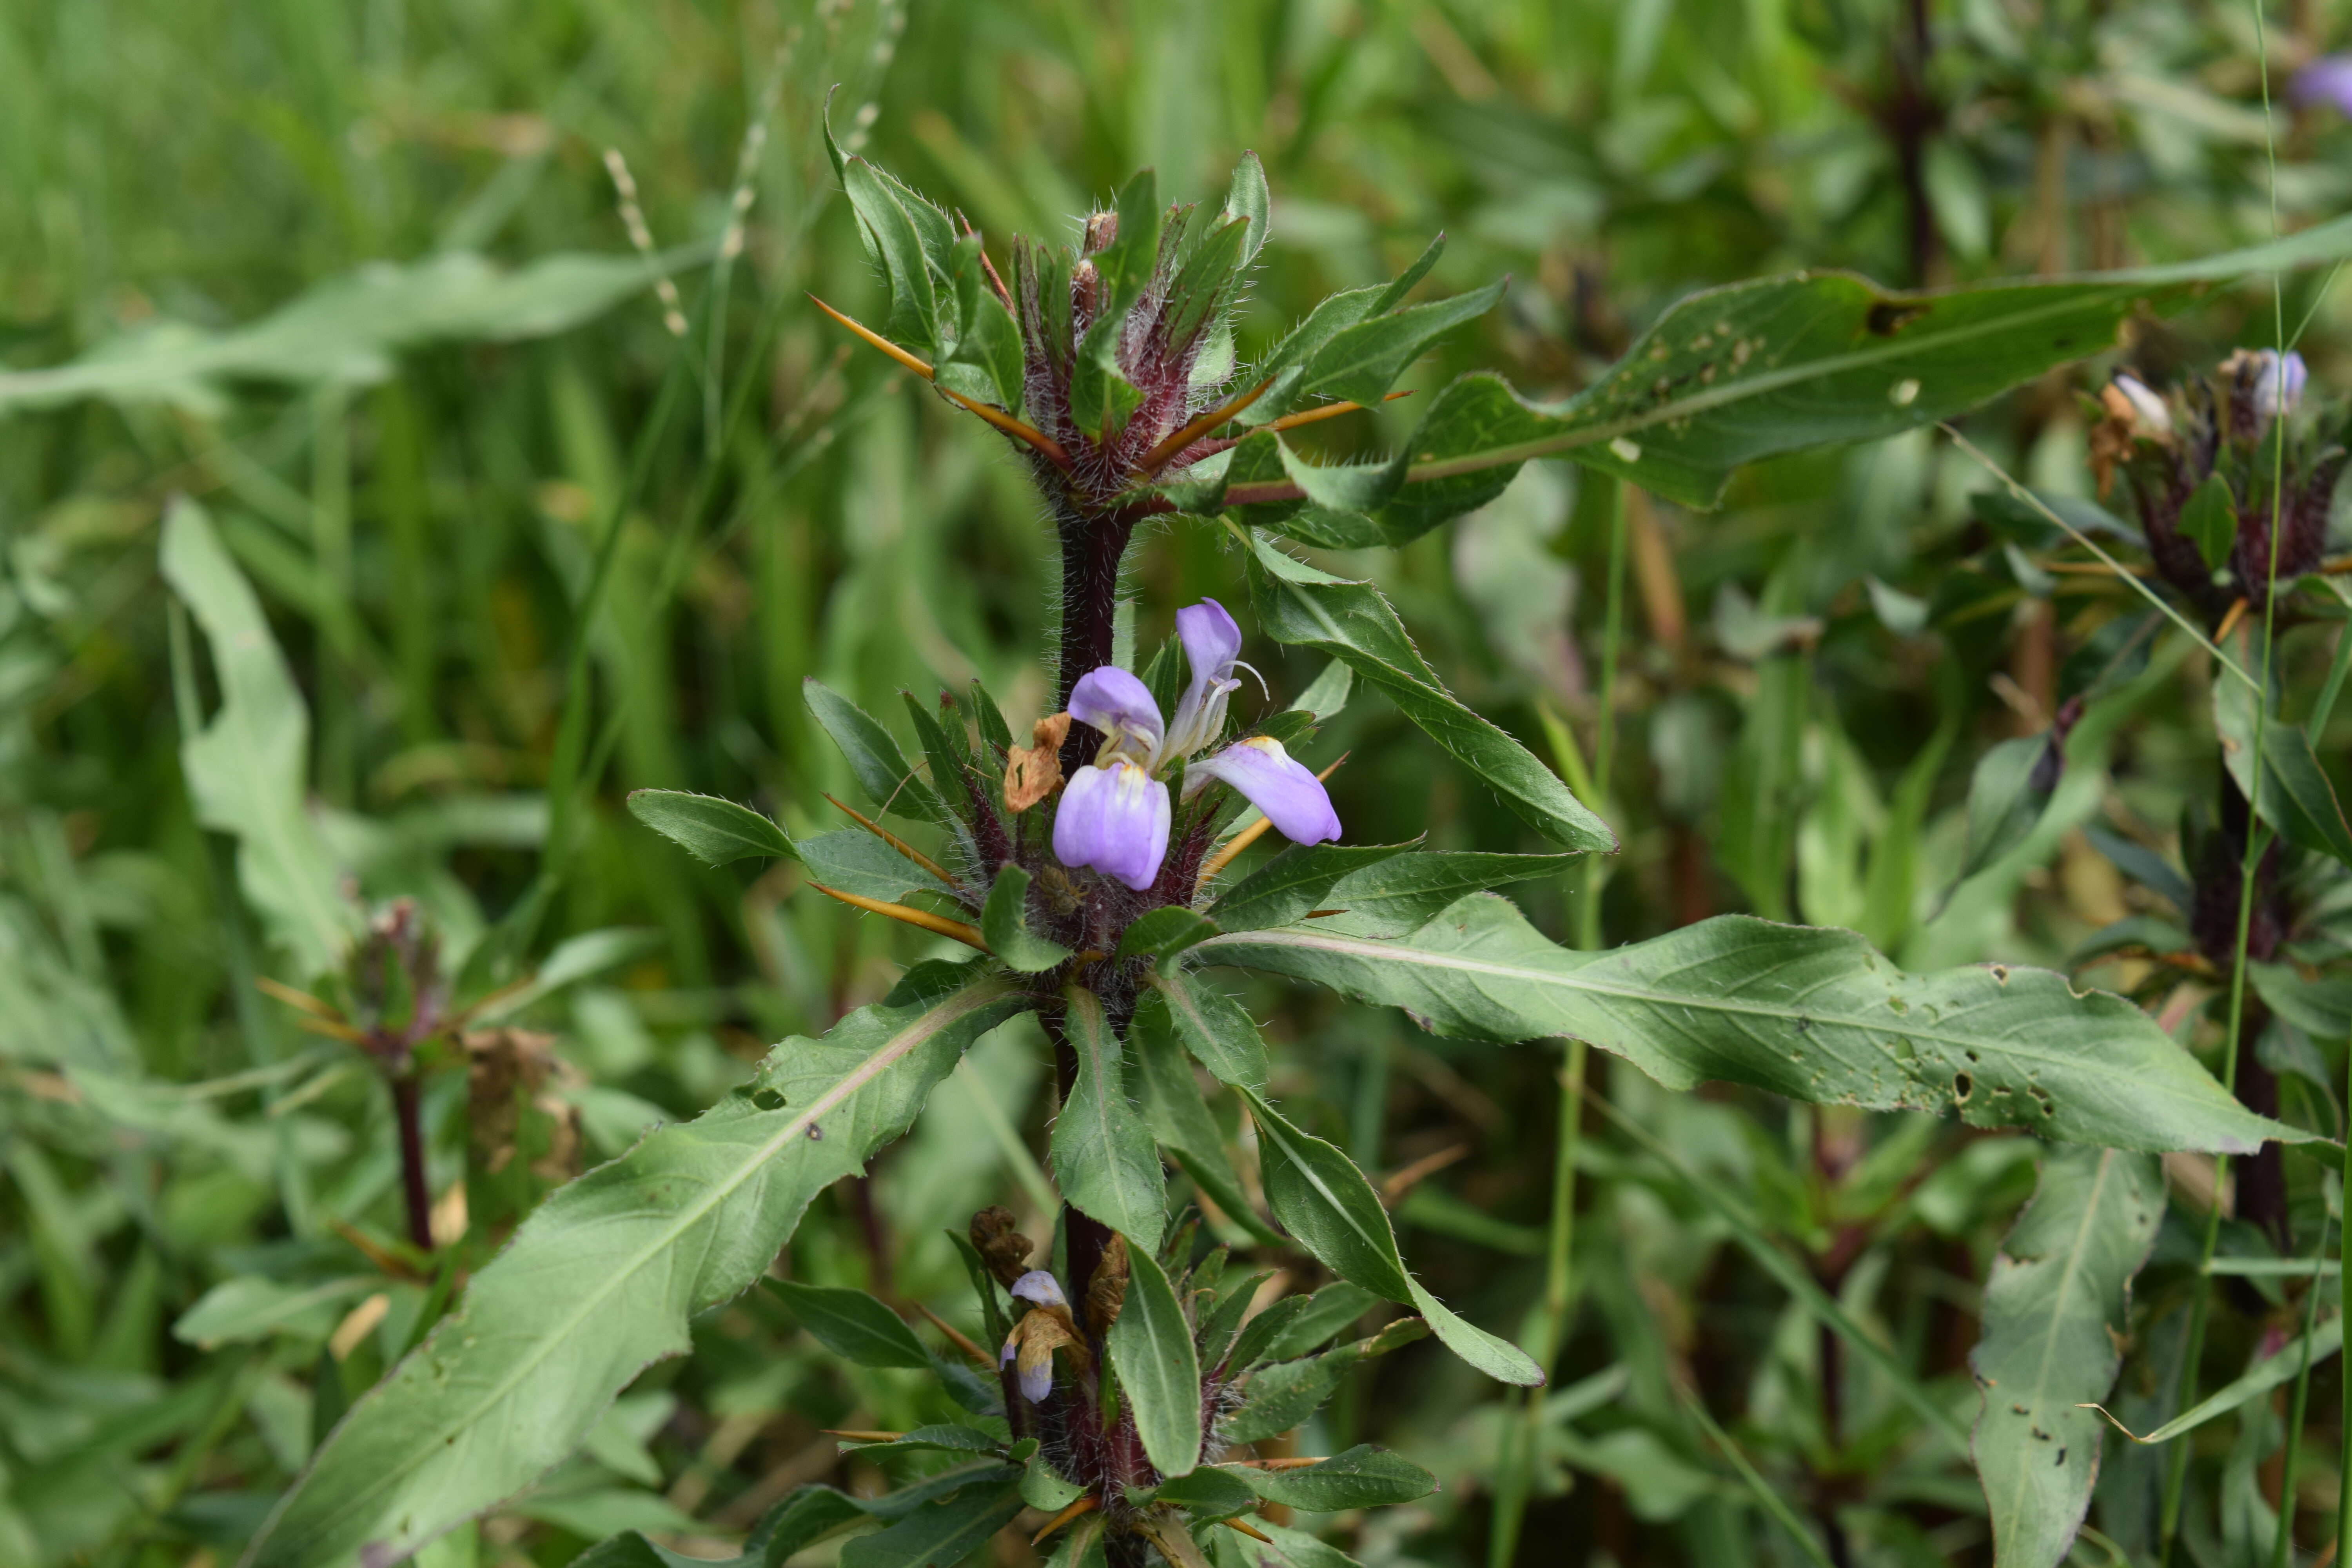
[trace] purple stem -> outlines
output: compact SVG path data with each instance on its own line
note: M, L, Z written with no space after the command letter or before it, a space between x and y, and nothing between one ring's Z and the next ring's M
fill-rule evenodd
M420 1077L413 1068L392 1078L390 1081L401 1149L403 1183L410 1242L428 1254L435 1249L430 1223L431 1205L421 1124Z

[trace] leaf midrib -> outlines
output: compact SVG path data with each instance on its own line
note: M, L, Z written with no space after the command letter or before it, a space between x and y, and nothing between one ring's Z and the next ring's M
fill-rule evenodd
M2090 308L2098 302L2095 293L2051 302L2042 308L1905 339L1899 333L1885 342L1713 387L1642 413L1408 468L1404 485L1453 477L1609 440L1755 398L1803 382L1863 369L1922 352L1922 338L1933 336L1925 347L1931 350L2017 331L2055 315ZM1574 405L1545 417L1567 419L1574 416ZM2134 291L2127 285L2107 285L2126 297Z
M1010 987L1000 978L991 976L943 1000L897 1034L744 1159L733 1179L705 1188L705 1196L681 1213L658 1238L641 1248L624 1268L606 1272L552 1331L541 1335L539 1347L460 1418L441 1425L426 1443L414 1446L417 1455L384 1472L377 1482L349 1495L346 1506L326 1516L309 1536L316 1540L414 1471L443 1446L443 1439L464 1430L512 1393L594 1309L743 1184L816 1120L863 1088L941 1029L996 998ZM266 1526L247 1561L255 1561L270 1533ZM323 1447L303 1478L316 1474L328 1451ZM299 1483L285 1500L289 1506L300 1492Z
M2102 1063L2084 1058L2050 1055L1985 1036L1955 1035L1913 1026L1906 1017L1895 1027L1864 1021L1858 1016L1818 1010L1797 1011L1769 1005L1596 984L1566 974L1359 939L1307 932L1272 931L1239 933L1213 938L1196 946L1193 952L1263 944L1455 972L1468 972L1662 1007L1677 1006L1730 1015L1780 1019L1808 1018L1818 1024L1843 1027L1866 1037L1874 1032L1889 1032L1964 1049L1990 1047L2015 1060L2042 1063L2073 1071L2102 1069ZM2178 1101L2212 1110L2205 1100L2192 1100L2168 1084L2162 1091ZM2147 1087L2135 1077L2134 1084L2144 1091Z
M2119 1152L2113 1149L2102 1150L2090 1194L2084 1205L2074 1240L2066 1253L2056 1296L2051 1304L2042 1339L2042 1355L2031 1390L2030 1405L2038 1411L2047 1396L2047 1382L2060 1325L2064 1321L2066 1305L2084 1268L2084 1258L2103 1194ZM2020 1467L2011 1496L2008 1519L2012 1528L2023 1510L2022 1498L2029 1488L2024 1466Z

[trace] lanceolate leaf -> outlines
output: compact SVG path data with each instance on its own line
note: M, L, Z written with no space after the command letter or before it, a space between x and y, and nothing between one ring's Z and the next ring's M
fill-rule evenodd
M198 818L205 826L236 836L238 881L263 918L270 937L293 957L304 979L336 966L357 927L357 907L338 894L339 870L329 858L305 806L309 714L252 589L226 552L202 508L184 498L174 500L165 519L161 552L162 573L206 633L221 697L220 710L201 731L183 738L183 766Z
M981 961L963 966L927 965L912 971L890 1001L855 1012L824 1038L785 1041L751 1083L692 1122L657 1130L625 1156L562 1188L530 1216L425 1342L352 1409L265 1525L245 1560L253 1568L343 1568L373 1543L396 1558L514 1493L576 1447L616 1394L649 1363L688 1350L691 1315L742 1291L763 1272L811 1198L903 1131L967 1046L1018 1009L1005 982Z
M1290 845L1221 896L1207 912L1225 931L1245 931L1293 924L1324 904L1332 889L1344 876L1404 853L1412 846L1349 846L1327 844L1312 846Z
M1442 747L1485 780L1528 825L1574 850L1614 852L1616 837L1551 772L1511 737L1454 700L1420 654L1384 597L1370 584L1337 579L1297 562L1261 539L1252 538L1248 569L1253 605L1263 628L1279 642L1317 648L1342 660L1359 676L1376 687Z
M628 795L628 809L642 822L688 850L713 868L751 857L792 858L796 854L792 840L782 828L761 813L723 798L681 791L640 789Z
M1064 1030L1077 1060L1077 1074L1068 1100L1053 1123L1049 1150L1056 1183L1069 1203L1150 1250L1157 1249L1164 1224L1165 1189L1154 1139L1126 1093L1121 1043L1106 1016L1100 999L1083 987L1071 986L1067 992Z
M1973 1125L2024 1127L2046 1137L2128 1149L2250 1152L2266 1139L2305 1142L2315 1136L2247 1111L2149 1019L2119 996L2076 992L2057 973L1998 965L1906 975L1851 932L1788 926L1728 915L1605 953L1576 953L1546 942L1505 899L1473 894L1410 937L1388 942L1309 928L1215 937L1194 951L1206 961L1245 964L1317 981L1360 999L1402 1006L1433 1033L1497 1041L1572 1036L1624 1057L1668 1088L1686 1089L1711 1079L1743 1083L1791 1098L1875 1109L1956 1110Z
M1133 1409L1137 1432L1154 1467L1171 1479L1187 1474L1199 1463L1202 1440L1201 1373L1192 1331L1170 1282L1149 1248L1129 1240L1129 1284L1121 1311L1106 1337L1119 1391Z
M1547 409L1523 402L1495 376L1468 376L1440 394L1399 459L1401 488L1381 516L1392 538L1408 538L1498 493L1522 460L1562 456L1620 474L1651 492L1699 507L1713 506L1732 470L1770 454L1875 438L1956 415L2048 369L2110 347L2120 324L2144 308L2162 314L2185 307L2201 282L2335 260L2352 253L2352 219L2339 219L2268 245L2176 266L2098 274L2070 280L1985 286L1941 293L1892 293L1853 275L1807 273L1701 291L1667 311L1607 375L1568 403Z
M1140 997L1128 1033L1132 1059L1139 1070L1137 1087L1151 1131L1212 1202L1264 1244L1279 1246L1283 1240L1257 1217L1231 1167L1217 1129L1169 1016L1166 996L1148 989Z
M814 716L843 752L859 784L877 805L912 819L951 823L955 820L929 786L913 773L897 742L880 723L848 700L813 678L803 680L804 698Z
M1381 1354L1427 1335L1428 1326L1417 1319L1402 1318L1391 1322L1378 1334L1333 1350L1319 1356L1266 1366L1253 1373L1245 1385L1244 1404L1220 1427L1226 1437L1233 1442L1253 1442L1274 1437L1298 1426L1326 1401L1348 1370L1368 1357Z
M877 1533L854 1538L844 1546L839 1561L843 1568L931 1568L937 1564L958 1563L992 1537L1024 1509L1017 1472L1009 1479L988 1479L1004 1468L992 1466L981 1479L946 1498L929 1502Z
M1314 1255L1344 1279L1388 1300L1413 1304L1449 1349L1491 1377L1520 1385L1539 1385L1545 1381L1540 1368L1523 1352L1460 1319L1410 1277L1403 1266L1386 1212L1364 1174L1335 1147L1292 1126L1255 1092L1242 1089L1258 1128L1265 1188L1275 1216Z
M1171 1022L1182 1044L1222 1082L1242 1088L1257 1089L1266 1083L1269 1068L1266 1047L1255 1022L1237 1001L1194 975L1149 976L1148 984L1163 999Z
M2302 729L2272 718L2262 732L2263 784L2258 795L2252 787L2255 752L2254 692L2242 681L2215 681L2212 696L2215 726L2221 739L2225 763L2242 793L2255 799L2262 817L2295 846L2352 864L2352 833L2332 786Z
M2105 1400L2116 1374L2126 1325L2130 1279L2147 1259L2166 1202L2161 1173L2156 1159L2107 1148L2053 1152L2043 1167L2037 1193L1996 1256L1984 1296L1982 1337L1969 1359L1983 1401L1970 1447L1987 1497L1999 1568L2056 1568L2071 1548L2086 1511L2099 1466L2104 1421L2085 1405Z
M762 1283L785 1303L805 1329L830 1351L857 1363L869 1366L929 1369L931 1359L908 1325L885 1303L859 1289L769 1279Z
M1517 855L1479 852L1420 852L1394 858L1349 872L1331 887L1324 901L1344 911L1323 927L1367 936L1402 936L1418 929L1466 894L1565 871L1574 861L1566 855Z

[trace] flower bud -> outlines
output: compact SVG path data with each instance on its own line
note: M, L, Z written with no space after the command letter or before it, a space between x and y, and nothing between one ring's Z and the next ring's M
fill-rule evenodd
M970 1225L969 1239L993 1276L1009 1289L1023 1279L1026 1271L1026 1261L1034 1248L1029 1238L1015 1230L1015 1217L1003 1206L992 1205L976 1213Z

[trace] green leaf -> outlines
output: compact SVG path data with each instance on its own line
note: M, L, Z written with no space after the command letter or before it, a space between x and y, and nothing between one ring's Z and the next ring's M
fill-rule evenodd
M971 1042L1021 1006L986 961L912 971L890 1001L853 1013L824 1038L784 1041L750 1083L691 1122L657 1129L626 1155L560 1189L529 1217L423 1345L356 1404L265 1523L247 1560L252 1568L341 1568L371 1542L401 1555L513 1494L574 1449L614 1395L651 1362L686 1352L692 1316L744 1290L764 1272L812 1198L901 1132Z
M2029 837L2039 820L2051 791L2034 788L2034 776L2052 743L2046 734L2005 740L1988 749L1972 772L1968 801L1968 834L1961 868L1956 880L1963 880L1987 867Z
M1268 1052L1256 1026L1237 1000L1192 975L1163 976L1156 973L1146 977L1148 984L1163 998L1171 1023L1187 1049L1220 1081L1241 1088L1256 1089L1266 1083L1270 1069Z
M1345 846L1328 843L1312 846L1290 845L1221 895L1206 911L1217 927L1231 932L1292 925L1323 904L1340 879L1405 853L1415 846Z
M1252 1373L1244 1385L1243 1404L1219 1427L1229 1441L1246 1443L1275 1437L1299 1426L1330 1396L1346 1373L1360 1362L1425 1337L1431 1330L1418 1318L1400 1318L1378 1333L1310 1359L1273 1363Z
M2299 1029L2322 1038L2334 1039L2352 1033L2352 977L2339 974L2306 977L2292 964L2256 963L2247 964L2248 976L2265 1005L2279 1018Z
M1389 1300L1408 1300L1411 1288L1384 1209L1364 1175L1336 1148L1293 1127L1254 1091L1240 1089L1258 1126L1264 1184L1274 1215L1311 1253L1343 1278Z
M1240 1089L1258 1127L1263 1181L1273 1215L1307 1249L1341 1277L1388 1300L1413 1304L1449 1349L1480 1370L1506 1383L1532 1386L1544 1383L1542 1371L1524 1353L1466 1323L1409 1277L1403 1266L1385 1209L1363 1173L1337 1148L1290 1125L1254 1091Z
M877 836L862 827L821 834L793 843L797 857L810 879L833 889L886 901L897 901L908 893L921 892L953 900L955 893L929 871L914 863Z
M1070 958L1070 949L1031 933L1025 923L1025 903L1032 879L1028 872L1016 865L1007 864L1000 869L982 912L981 931L992 952L1016 973L1032 973L1052 969Z
M1486 288L1451 298L1373 316L1339 332L1318 348L1307 365L1304 390L1371 406L1381 402L1399 376L1439 335L1488 312L1500 299L1506 285L1499 279Z
M803 682L805 700L814 717L841 751L863 790L881 807L910 818L957 826L957 819L948 812L929 785L914 774L896 740L869 714L812 677Z
M1264 630L1281 643L1317 648L1342 660L1380 690L1444 750L1485 780L1526 823L1573 850L1614 852L1618 843L1606 826L1574 796L1559 778L1511 737L1454 700L1419 653L1386 600L1371 584L1337 579L1296 561L1253 535L1248 571L1253 605Z
M1381 941L1310 928L1219 936L1195 951L1207 962L1242 963L1318 982L1360 1000L1402 1006L1433 1033L1502 1042L1571 1036L1625 1058L1667 1088L1688 1089L1710 1079L1741 1083L1794 1099L1889 1110L1957 1110L1975 1126L2022 1126L2045 1137L2153 1152L2190 1149L2249 1153L2266 1139L2302 1142L2316 1136L2247 1111L2147 1017L2116 995L2074 992L2060 974L2000 964L1906 975L1851 932L1786 926L1729 915L1604 953L1576 953L1546 942L1505 899L1474 894L1407 939Z
M2299 1375L2306 1361L2315 1365L2339 1353L2343 1343L2343 1319L2339 1311L2315 1325L2308 1333L2296 1335L2233 1380L2180 1415L2134 1440L2146 1446L2167 1443L2268 1394Z
M320 1282L290 1283L247 1274L216 1283L171 1325L173 1339L208 1351L221 1344L263 1342L281 1333L316 1344L324 1341L344 1311L344 1304L381 1283L374 1276L348 1277Z
M1270 210L1270 192L1261 162L1254 152L1244 152L1234 169L1222 213L1227 218L1245 218L1247 226L1235 266L1236 273L1250 266L1266 240Z
M2087 1405L2105 1399L2116 1375L2127 1327L2130 1281L2147 1259L2166 1203L2162 1174L2156 1158L2108 1149L2053 1151L2043 1166L2036 1194L1996 1255L1984 1293L1981 1339L1969 1360L1983 1399L1970 1449L1988 1500L1997 1559L2003 1568L2055 1568L2065 1558L2084 1518L2099 1467L2104 1422Z
M1021 1488L1024 1500L1028 1506L1048 1513L1057 1513L1083 1494L1084 1489L1065 1478L1040 1455L1033 1455L1025 1464Z
M1201 913L1180 905L1170 905L1150 910L1132 921L1122 934L1115 957L1119 958L1147 957L1162 963L1219 931L1218 924Z
M863 158L847 158L841 172L844 189L856 216L869 258L883 270L889 300L882 334L928 359L937 361L940 341L939 300L931 260L926 252L923 230L918 227L917 208L944 226L945 217L898 182L881 174Z
M2255 692L2242 681L2216 680L2212 688L2214 723L2221 743L2224 763L2242 793L2256 801L2260 816L2295 847L2352 864L2352 833L2332 786L2302 729L2273 718L2262 727L2263 784L2259 794L2252 788L2255 743Z
M339 966L360 925L357 907L340 891L341 870L330 858L306 807L310 716L257 599L221 544L205 512L194 500L174 498L163 521L160 570L206 635L222 703L209 724L181 741L182 766L197 818L205 826L236 837L238 884L261 918L271 940L290 956L304 981Z
M1245 1537L1234 1537L1244 1562L1255 1568L1362 1568L1357 1560L1330 1543L1306 1531L1273 1523L1262 1517L1252 1521L1252 1528L1270 1538L1271 1544L1259 1543Z
M2209 570L2218 574L2229 565L2237 531L2236 502L2225 476L2215 471L2189 497L2178 522L2179 531L2193 542Z
M929 1424L911 1429L897 1439L853 1445L845 1451L870 1459L908 1452L950 1452L968 1457L982 1455L1004 1457L1008 1445L994 1435L972 1426L954 1424ZM931 1363L928 1356L919 1363L870 1360L861 1362L868 1365L917 1365L929 1369ZM776 1281L762 1281L772 1288ZM803 1316L803 1326L810 1321Z
M1057 1185L1068 1203L1152 1251L1159 1246L1165 1221L1165 1188L1153 1137L1126 1094L1122 1047L1094 992L1074 984L1066 991L1065 1033L1078 1062L1068 1101L1053 1122L1048 1151Z
M1242 1481L1265 1501L1308 1511L1335 1512L1353 1509L1398 1505L1427 1495L1437 1489L1435 1476L1400 1456L1372 1446L1360 1445L1314 1466L1279 1471L1232 1466Z
M1265 1245L1280 1246L1283 1239L1256 1215L1234 1173L1217 1129L1176 1035L1164 994L1147 989L1139 998L1127 1037L1139 1070L1139 1093L1151 1134L1176 1157L1181 1167L1225 1215Z
M784 1302L803 1328L829 1350L860 1365L927 1370L931 1357L906 1323L888 1306L866 1292L849 1288L817 1286L771 1279L762 1280L762 1286Z
M627 796L628 808L641 822L688 849L709 867L717 868L742 858L758 857L798 858L793 841L783 829L761 813L722 798L683 791L639 789Z
M1416 931L1468 893L1564 872L1577 862L1573 856L1425 851L1396 857L1349 873L1331 888L1325 901L1346 911L1329 920L1327 928L1369 936L1403 936Z
M957 1563L988 1542L1025 1507L1016 1479L980 1479L948 1497L919 1508L879 1532L853 1538L843 1547L839 1560L842 1568L927 1568ZM984 1476L1001 1475L1003 1467L991 1467Z
M1870 440L1953 416L2051 368L2110 348L2122 323L2145 310L2160 315L2184 309L2210 281L2336 260L2352 254L2352 218L2341 218L2263 246L2186 263L2044 282L1992 284L1937 293L1895 293L1851 274L1809 272L1699 291L1668 310L1604 377L1563 405L1545 408L1520 401L1500 379L1478 374L1453 384L1433 403L1404 451L1412 465L1385 521L1394 537L1407 537L1494 494L1520 461L1559 456L1618 474L1654 493L1696 507L1712 507L1733 469L1775 453Z
M958 300L959 331L953 350L936 364L936 383L980 402L993 404L1017 416L1024 402L1024 366L1019 328L1009 310L988 282L982 260L982 244L978 236L966 236L956 242L949 262Z
M1309 1354L1354 1325L1381 1298L1343 1279L1327 1284L1308 1297L1285 1299L1297 1301L1301 1310L1293 1320L1275 1326L1264 1342L1264 1360L1287 1360ZM1242 1338L1246 1342L1252 1336L1246 1329Z
M1202 1440L1201 1373L1192 1330L1171 1284L1153 1255L1158 1241L1129 1237L1129 1282L1123 1307L1108 1333L1108 1347L1120 1392L1131 1407L1137 1433L1151 1463L1164 1477L1182 1477L1199 1464Z
M1097 319L1077 345L1069 384L1069 402L1072 422L1084 433L1103 442L1117 438L1143 401L1143 393L1127 377L1117 358L1125 322L1123 317L1107 314Z
M0 418L96 397L127 407L165 401L209 416L219 415L237 384L369 385L390 378L398 352L438 342L518 342L562 333L646 292L654 277L680 269L708 253L697 249L670 252L649 262L635 254L556 253L509 270L471 251L446 251L405 263L377 261L325 281L259 321L221 331L161 320L106 342L68 365L0 373Z

